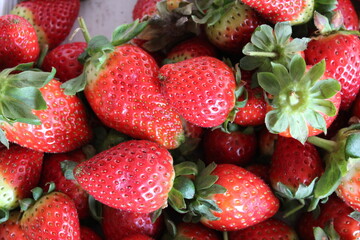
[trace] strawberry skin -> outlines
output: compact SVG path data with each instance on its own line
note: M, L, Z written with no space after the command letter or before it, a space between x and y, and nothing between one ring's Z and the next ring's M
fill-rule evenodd
M122 240L156 240L146 235L140 234L134 234L134 235L123 238Z
M88 160L79 164L74 170L74 175L79 184L91 195L97 200L108 206L115 208L143 213L149 213L166 206L167 202L168 194L172 187L175 175L174 170L172 165L173 161L172 157L166 149L153 142L145 140L132 140L118 144L114 147L100 153Z
M199 239L206 240L218 240L222 239L219 236L218 232L204 226L204 225L197 223L198 224L193 223L189 223L181 222L176 226L177 230L177 234L175 239L180 238L180 239L184 239L201 240Z
M39 56L40 50L38 41L34 27L25 19L19 16L13 15L5 15L0 17L0 70L16 66L21 63L35 62Z
M71 96L65 95L63 89L59 86L62 84L58 81L53 79L40 90L47 104L47 109L43 110L33 110L33 113L42 121L42 125L32 125L25 123L16 122L12 126L6 123L2 123L1 128L6 132L6 136L10 142L14 142L22 146L30 148L38 151L55 153L71 151L83 145L89 141L92 135L89 127L84 105L77 96Z
M203 127L214 127L219 125L225 121L235 104L235 78L232 70L224 62L212 57L204 56L190 59L177 63L164 65L160 70L160 78L162 90L168 101L184 119L196 125Z
M25 233L23 229L22 230L18 221L20 217L20 212L16 211L12 211L10 214L9 220L4 223L0 224L0 239L3 240L24 240L28 239L26 238Z
M335 8L334 11L340 11L342 15L344 18L344 27L348 30L352 30L356 31L359 30L359 19L355 8L351 0L337 0L336 10Z
M53 66L56 70L56 77L62 82L72 79L80 75L83 70L83 66L78 60L79 55L84 52L87 45L85 42L72 42L74 43L69 43L61 45L57 47L48 53L45 57L41 67L45 71L50 72Z
M0 208L7 209L12 209L18 206L18 201L31 195L31 189L37 186L40 177L44 153L36 151L13 144L8 150L3 146L1 147L0 154Z
M164 219L162 214L155 222L152 222L151 217L149 213L144 213L132 212L113 208L103 205L102 225L102 229L105 236L107 240L117 240L134 234L139 233L156 238L159 236L163 229L164 225Z
M100 236L98 236L98 234L94 232L91 228L83 226L80 227L81 240L101 240Z
M206 226L213 229L223 231L230 231L239 230L253 225L263 221L273 216L279 210L279 201L272 192L269 186L258 177L246 170L233 164L219 164L211 174L219 177L216 183L226 188L228 190L223 194L215 194L210 197L217 203L222 212L213 212L214 215L221 219L211 221L205 218L201 218L201 222Z
M65 194L57 192L53 192L40 198L35 204L25 211L20 221L20 226L26 233L27 239L36 239L40 240L44 239L63 239L80 240L80 230L79 221L75 206L72 200Z
M98 73L95 66L89 65L85 70L87 73L87 84L84 93L90 105L98 117L105 125L130 136L134 138L150 140L154 141L169 149L178 147L182 141L183 137L182 123L179 116L175 112L167 103L160 91L160 84L157 78L158 72L158 67L155 61L150 55L140 48L129 44L127 44L116 47L115 51L109 54L106 61Z
M29 0L18 3L10 13L21 16L28 20L34 27L36 31L40 45L43 47L48 44L49 49L52 49L59 45L68 36L77 17L80 9L80 0Z
M305 51L306 62L311 65L315 64L324 59L326 63L326 72L328 76L337 79L341 84L341 109L346 111L350 108L358 93L360 88L360 70L359 66L360 58L360 39L354 35L336 33L331 35L323 36L322 35L312 39L308 44L308 47Z
M140 20L144 18L146 16L152 16L157 13L156 5L158 1L159 2L161 1L159 0L137 0L133 9L132 16L133 16L133 20L140 19Z

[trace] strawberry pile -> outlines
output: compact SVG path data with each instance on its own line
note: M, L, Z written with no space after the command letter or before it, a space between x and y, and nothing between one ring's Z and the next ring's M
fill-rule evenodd
M0 17L0 239L109 240L201 239L214 240L262 239L321 240L360 240L360 63L359 0L296 0L292 1L214 0L137 0L133 10L133 22L117 27L111 36L92 36L84 18L78 18L81 0L25 0L17 4L10 13ZM84 41L64 43L77 19Z

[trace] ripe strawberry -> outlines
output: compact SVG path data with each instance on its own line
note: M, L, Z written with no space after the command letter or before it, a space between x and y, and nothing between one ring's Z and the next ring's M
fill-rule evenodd
M360 163L359 161L355 163L354 163L348 171L342 178L340 184L336 190L337 195L347 204L355 210L360 212L360 197L359 199L360 193Z
M360 40L358 36L345 33L338 31L333 31L334 29L325 28L320 24L316 24L322 35L315 37L309 42L308 47L305 51L305 55L307 64L312 65L324 60L326 63L326 72L328 76L337 79L341 84L341 93L342 99L340 108L345 111L350 108L360 89L360 70L359 66L360 58ZM322 21L326 21L326 18L316 13L315 18L315 23ZM335 19L340 17L337 13Z
M352 111L352 115L360 119L360 95L358 95L353 105Z
M253 160L254 155L255 157L256 151L257 141L256 136L253 131L249 133L243 132L239 130L235 130L228 133L225 132L220 129L213 130L208 130L203 137L202 145L204 154L204 158L205 162L209 163L214 162L218 164L223 163L229 163L241 166L244 166Z
M223 194L214 194L210 199L214 200L218 205L222 212L213 212L214 215L220 219L216 220L209 220L203 217L201 221L204 225L210 228L223 231L230 231L239 230L254 225L271 217L278 211L279 206L279 202L265 182L250 172L242 168L232 164L219 164L212 173L220 178L215 182L228 190Z
M146 235L140 234L135 234L130 236L129 236L122 239L123 240L156 240Z
M1 146L0 155L0 208L4 210L10 210L16 208L19 202L18 201L31 195L31 190L36 187L39 181L43 160L43 153L32 150L13 144L7 149L3 146Z
M73 201L65 194L57 192L52 192L43 196L36 201L34 205L30 206L23 214L20 221L20 226L26 233L27 239L69 239L80 240L80 229L78 215Z
M289 22L294 25L305 23L310 20L313 14L314 8L314 0L307 0L291 1L283 0L279 1L271 2L271 4L266 0L242 0L242 2L248 5L252 8L259 12L261 16L270 21L274 23L281 22Z
M20 217L20 212L16 211L12 211L9 218L6 222L2 223L0 223L0 239L3 240L26 240L25 232L21 228L18 221L19 221Z
M25 19L21 17L14 15L5 15L0 17L0 70L7 68L14 67L22 63L35 62L38 58L40 51L38 41L34 27Z
M57 153L70 151L80 147L89 141L91 137L91 131L89 127L84 105L77 96L68 96L64 94L64 90L60 88L61 83L58 81L53 79L43 87L40 90L46 104L47 109L41 110L32 110L33 114L41 120L40 125L35 125L22 122L16 122L11 125L4 122L0 125L4 131L9 141L14 142L22 146L39 151Z
M241 230L237 231L229 232L229 240L236 240L240 239L253 240L257 240L261 236L261 240L281 240L285 239L290 240L299 240L297 234L293 228L284 222L271 217L270 219L264 221L257 224Z
M342 15L344 18L344 27L348 30L352 30L356 31L359 30L359 19L354 6L351 0L337 0L336 10L335 8L333 11L340 11Z
M175 238L173 239L182 239L203 240L220 240L219 233L211 229L206 227L203 225L199 223L195 224L196 223L190 223L180 222L176 227L177 232Z
M61 45L57 47L48 53L45 57L41 67L45 71L50 72L53 66L56 70L56 77L62 82L72 79L80 75L83 70L83 66L78 60L79 55L84 52L87 45L85 42L72 42L74 43L69 43Z
M259 177L266 183L270 185L270 179L269 172L270 166L266 165L268 164L263 164L255 163L250 165L245 168L247 170Z
M164 65L160 70L160 78L162 90L168 101L185 120L202 127L212 127L217 126L223 123L235 105L235 79L233 71L223 62L215 58L205 56L190 59L177 63Z
M163 215L157 218L155 222L152 222L150 213L144 213L132 212L119 209L116 209L103 205L102 224L102 229L106 239L111 240L120 240L128 236L138 233L157 238L162 231L164 226L164 222Z
M61 44L69 34L78 15L80 7L80 0L27 0L19 3L12 9L10 13L16 15L23 17L29 21L34 27L36 31L40 45L42 48L47 44L50 50Z
M275 145L279 135L270 133L267 128L263 128L259 133L258 139L259 145L260 154L263 156L267 156L271 157L273 155L275 147Z
M111 207L129 211L144 213L152 212L166 206L167 202L168 194L172 187L174 178L173 160L169 152L164 148L155 143L145 140L131 140L120 144L110 149L102 152L96 155L92 158L79 164L74 170L74 175L79 184L91 195L97 200Z
M83 219L89 216L88 196L87 192L80 187L78 183L74 180L69 180L65 177L61 166L62 162L66 161L70 161L78 163L85 161L87 157L81 149L79 149L67 153L63 153L47 155L45 157L40 182L40 186L45 189L47 183L52 182L55 184L55 189L60 192L64 193L74 200L75 205L80 219Z
M81 238L79 239L84 240L101 240L101 237L95 232L90 228L85 226L80 226L80 230Z
M156 14L157 12L156 4L161 1L159 0L137 0L133 9L132 15L133 19L134 20L138 19L142 20L145 16L150 16L150 17Z
M165 63L173 63L178 62L197 57L204 56L208 56L215 57L216 55L216 51L213 45L212 45L207 41L204 39L199 37L195 37L184 41L178 44L170 50L168 54L166 56Z

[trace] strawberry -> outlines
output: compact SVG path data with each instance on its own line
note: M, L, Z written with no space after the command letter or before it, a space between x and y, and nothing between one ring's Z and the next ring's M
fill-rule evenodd
M65 194L57 192L52 192L44 195L37 199L37 193L33 192L36 202L27 209L24 212L20 220L20 226L26 233L26 239L72 239L80 240L80 230L79 221L75 206L72 200Z
M86 161L79 164L74 170L74 175L79 184L91 195L97 200L111 207L129 211L144 213L152 212L166 206L167 202L168 194L172 187L174 178L173 160L169 152L164 148L155 143L145 140L132 140L118 144L114 147L100 153Z
M178 62L197 57L204 56L208 56L215 57L216 55L216 51L213 45L211 45L208 41L204 39L199 37L195 37L184 41L178 44L170 50L167 54L166 59L163 61L166 63L173 63Z
M7 86L18 92L16 96L10 92L6 92L2 93L3 99L10 94L16 97L16 101L10 100L12 105L18 106L20 110L10 110L11 112L4 110L0 113L7 121L2 121L1 126L8 140L25 147L44 152L64 152L73 150L83 145L89 141L91 137L91 131L87 122L87 118L84 105L77 96L68 96L64 94L64 90L60 88L61 83L48 77L49 73L44 73L33 71L25 71L16 75L12 74L8 75L9 71L5 69L2 73L7 80ZM35 93L24 100L24 92L29 91L31 84L35 85L31 89ZM14 81L18 81L19 79L23 82L23 86L15 87L11 85ZM31 77L38 77L39 81L28 82L28 79L34 79ZM6 107L7 101L2 100L1 105ZM40 79L45 79L45 85L40 83ZM24 86L29 86L28 88L24 88Z
M219 164L212 172L212 174L218 176L216 183L226 188L226 192L222 194L215 194L209 197L217 203L222 212L214 212L213 214L220 219L211 220L202 217L201 221L204 225L210 228L223 231L230 231L239 230L254 225L271 217L278 211L279 205L279 200L274 195L268 186L259 178L250 172L242 168L232 164Z
M157 13L157 11L156 4L161 0L137 0L134 7L132 12L132 16L133 20L140 19L141 21L144 17L149 16L151 17Z
M267 128L263 128L259 133L258 139L259 145L260 154L263 156L271 156L273 155L276 143L277 140L279 135L270 133Z
M90 228L85 226L80 226L80 230L81 238L79 239L84 240L101 240L100 236Z
M261 240L281 240L285 239L292 240L298 240L297 234L293 228L284 222L273 218L271 218L257 224L244 229L238 231L234 231L229 233L229 240L236 240L240 239L253 240L257 240L261 236Z
M69 34L78 15L80 7L80 0L27 0L19 3L12 9L10 13L16 15L23 17L29 21L34 27L36 31L40 45L43 49L46 44L50 50L61 44Z
M270 166L267 164L254 163L246 167L245 169L249 171L262 179L266 183L270 185L270 179L269 172Z
M152 222L151 215L148 213L144 213L132 212L119 209L116 209L103 205L102 224L102 229L106 239L111 240L119 240L137 233L143 234L154 238L158 237L163 229L164 223L163 215L157 218L155 222Z
M344 17L344 27L348 30L355 30L353 31L359 30L359 19L354 6L351 0L337 0L337 4L335 9L332 11L340 11L341 13Z
M20 215L21 215L19 211L11 211L9 219L5 223L0 223L0 239L3 240L15 240L13 239L20 240L26 240L25 232L21 228L18 221L20 219ZM0 221L1 222L1 218Z
M53 66L57 71L55 76L62 82L72 79L80 75L83 70L83 66L78 60L79 55L84 52L87 45L85 42L72 42L74 43L69 43L61 45L57 47L48 53L45 57L41 67L45 71L51 71Z
M267 0L242 0L242 2L248 5L252 8L259 12L261 16L270 21L274 23L281 22L289 22L294 25L305 23L310 20L313 14L314 8L314 0L304 0L292 1L282 0L269 3Z
M34 27L25 19L21 17L14 15L5 15L0 17L0 70L7 68L14 67L22 63L35 62L38 58L40 51L38 41Z
M176 227L177 232L175 238L173 239L182 239L203 240L220 240L219 233L213 230L206 227L199 223L195 224L194 223L190 223L180 222Z
M358 118L359 120L360 118L360 95L358 95L353 105L352 114L354 116Z
M219 164L222 163L229 163L241 166L245 165L252 161L256 153L257 140L255 135L253 131L248 133L244 131L237 130L231 131L228 133L224 132L220 129L213 130L208 130L205 134L203 138L202 144L203 148L205 162L209 163L214 162Z
M44 153L25 148L18 145L12 144L8 150L2 145L0 152L0 194L1 198L0 203L0 209L6 210L15 209L18 205L18 201L31 195L31 189L37 186L39 180L42 167Z
M76 181L65 178L61 165L67 163L64 161L70 161L74 162L79 163L86 160L86 154L80 149L79 149L66 153L60 153L56 154L46 155L44 160L40 182L40 187L45 188L47 183L52 182L54 183L57 191L64 193L74 200L75 205L80 219L83 219L89 216L88 195L86 191L82 189Z
M100 120L107 126L134 138L154 141L169 149L178 147L184 139L182 125L180 118L168 104L160 91L160 84L157 78L159 69L154 59L146 52L140 48L129 44L124 44L131 39L146 26L146 23L135 22L131 24L120 26L113 34L116 38L111 42L103 36L98 36L94 38L86 37L90 42L86 51L84 73L77 78L63 84L66 93L72 95L79 91L83 90L87 100L92 109ZM123 37L122 36L124 29L132 29L132 32ZM83 21L79 22L84 30L86 27Z
M196 125L203 127L212 127L217 126L223 123L235 105L235 78L232 69L223 62L215 58L204 56L190 59L177 63L164 65L159 71L162 91L171 105L184 119Z
M358 36L341 32L337 26L330 27L329 23L326 18L319 14L315 14L315 23L321 34L321 35L312 38L308 45L308 47L305 51L305 55L307 64L312 65L324 60L326 63L326 72L328 76L337 79L341 84L341 94L342 98L341 103L341 109L346 111L350 108L360 89L359 78L360 80L360 70L359 66L360 58L360 40ZM332 20L334 22L339 22L341 27L341 14L335 14ZM326 22L323 24L320 22Z
M134 235L123 238L122 240L156 240L146 235L140 234L134 234Z

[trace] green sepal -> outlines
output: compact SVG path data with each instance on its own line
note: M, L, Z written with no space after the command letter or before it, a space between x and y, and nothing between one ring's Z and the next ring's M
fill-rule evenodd
M191 203L189 207L190 211L195 213L199 216L201 216L211 221L219 220L220 218L215 216L210 209L208 205L201 201L195 201Z
M36 115L32 117L28 115L33 115L31 110L44 110L47 108L46 101L43 99L42 94L38 88L32 87L25 87L21 88L11 88L7 89L5 93L9 99L7 100L17 102L21 105L19 106L14 106L12 110L9 109L11 112L7 114L4 114L7 116L12 114L10 113L13 113L14 117L17 112L20 115L12 118L16 119L21 118L23 117L20 116L25 116L22 118L24 118L37 119ZM24 102L28 108L29 109L23 108L24 109L19 109L19 111L14 110L24 105ZM25 112L21 114L21 110Z
M8 140L4 131L5 130L0 129L0 141L8 150L10 146L10 144Z
M280 92L280 83L278 80L278 79L274 73L268 72L260 72L262 73L258 73L258 82L259 84L264 90L272 95L278 95Z
M324 15L327 14L331 13L334 9L336 9L338 2L337 0L315 0L315 8L314 6L315 11L316 11Z
M0 209L0 224L5 222L9 219L10 215L9 210L1 208Z
M186 212L186 205L185 200L181 192L178 190L174 188L172 188L169 193L168 196L168 201L171 206L178 212L182 213Z
M360 133L358 132L356 133L354 133L348 136L345 145L345 154L346 158L360 158Z
M102 205L99 201L95 200L95 198L93 196L89 195L88 198L88 203L91 217L97 221L100 222L101 222L103 218L102 214L103 215L102 209L103 209Z
M2 118L9 123L17 122L21 122L30 124L35 125L40 125L41 123L40 119L34 114L33 113L31 108L27 105L25 103L13 98L9 97L6 98L8 99L4 99L1 103L2 107L1 112ZM42 94L36 96L39 96L42 98Z
M68 160L63 160L65 161L60 162L60 166L63 174L66 179L69 180L76 180L74 176L74 172L73 171L78 164L77 162Z
M114 51L115 47L112 44L105 36L99 35L94 37L93 37L88 44L88 46L86 50L89 55L90 56L91 56L90 60L97 70L99 70L107 59L107 54Z
M194 175L194 176L198 174L198 168L196 164L196 163L188 161L184 162L177 164L174 166L175 174L176 177L182 175Z
M224 14L234 6L232 5L237 3L237 1L231 0L214 0L212 1L208 1L208 3L200 3L199 1L195 2L195 6L198 8L199 12L195 13L191 16L193 21L198 24L205 24L208 26L212 26L218 22Z
M214 194L224 194L227 190L226 188L218 184L213 184L213 185L206 189L203 189L198 191L198 195L201 197L206 197L210 196Z
M86 76L85 71L78 76L65 82L61 85L61 88L63 88L66 95L74 95L78 92L80 92L84 90L87 82L86 81Z
M213 211L221 213L222 211L222 209L220 209L214 200L198 197L198 199L197 200L208 207L210 209Z
M150 213L151 222L153 223L157 222L156 221L161 215L163 211L163 210L164 209L160 208L156 210L155 211Z
M30 87L39 88L43 87L48 83L54 78L56 73L56 69L52 68L51 72L42 72L38 70L27 70L14 75L10 75L9 78L9 86L13 87L20 88Z
M319 80L324 74L326 69L326 62L323 60L318 63L312 66L305 75L305 78L310 80L312 84Z
M299 55L295 55L291 60L289 66L289 72L292 80L295 81L300 81L303 77L305 73L306 69L306 64L303 58Z
M359 222L360 222L360 212L358 211L353 211L353 212L349 214L349 218L350 217L355 220Z
M51 182L47 182L45 185L45 186L49 185L47 193L49 193L53 192L56 188L56 186L54 182L52 180Z
M328 99L335 95L335 94L341 90L341 86L339 82L337 80L333 79L329 78L331 79L326 79L319 81L317 81L311 89L311 90L312 95L310 96L320 99Z
M315 111L307 110L306 110L304 114L305 119L306 119L313 128L322 130L325 133L323 134L327 134L326 122L323 116L319 113Z
M300 184L297 190L294 195L294 198L297 199L304 199L310 197L313 193L316 182L318 178L316 178L307 186L303 184Z
M314 193L314 197L320 199L328 197L334 192L339 185L341 180L342 174L341 170L340 170L338 165L335 163L331 162L326 166L325 171L319 179L315 186Z
M138 19L133 22L129 24L125 24L118 26L112 34L112 40L111 42L113 46L118 46L123 44L131 40L141 33L145 28L148 25L148 21L144 21L140 22L139 19Z
M184 199L190 199L194 198L195 194L195 186L192 180L184 176L177 176L174 181L173 188L179 191L182 195Z
M39 187L36 187L31 190L32 194L34 200L37 201L39 199L40 199L43 194L43 189Z
M172 237L176 236L177 234L177 229L175 223L171 220L165 215L165 221L164 219L166 229L167 231L170 235ZM172 239L174 238L170 238Z
M313 231L314 231L314 234L315 240L340 240L340 238L339 234L335 230L333 222L331 221L326 225L324 229L323 229L320 227L315 227Z
M28 208L29 210L30 205L31 207L35 201L33 200L35 199L30 198L27 198L19 200L19 203L21 212L25 212Z
M286 131L289 125L289 122L287 117L285 114L281 114L280 111L276 110L272 110L266 114L265 119L265 123L268 130L272 133L277 134Z

